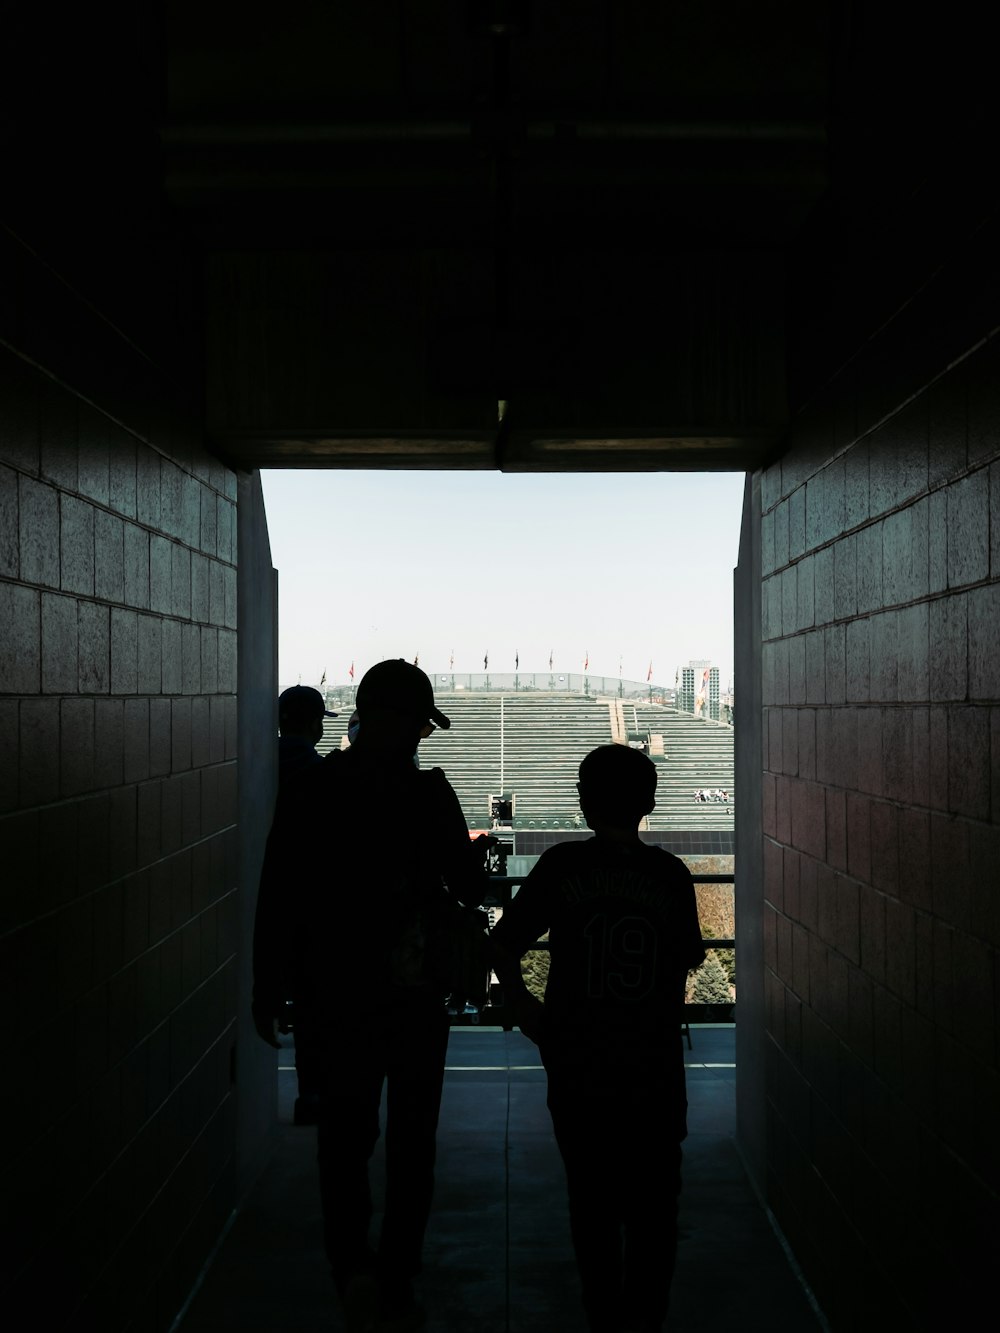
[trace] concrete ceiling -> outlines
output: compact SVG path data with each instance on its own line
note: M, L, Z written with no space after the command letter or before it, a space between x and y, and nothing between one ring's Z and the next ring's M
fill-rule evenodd
M825 187L828 36L825 6L788 0L765 4L614 0L329 4L211 6L178 0L167 7L167 112L162 132L168 196L182 224L207 254L210 427L218 450L241 466L464 467L536 470L752 467L773 449L785 423L783 251Z
M989 8L959 0L940 13L866 0L379 0L299 0L285 7L249 0L110 0L98 7L15 6L0 47L0 129L5 185L0 243L0 338L87 395L111 373L97 345L58 313L60 290L101 315L196 421L206 415L215 448L235 465L563 469L752 468L782 448L789 419L875 337L996 207L994 57ZM27 254L42 261L53 301L23 300L18 268Z

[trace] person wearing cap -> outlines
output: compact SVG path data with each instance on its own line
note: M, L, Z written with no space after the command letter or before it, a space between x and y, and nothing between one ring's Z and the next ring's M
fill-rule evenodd
M349 720L346 736L347 744L352 745L356 739L360 726L358 713L356 708ZM421 730L420 739L427 739L437 728L435 724L428 722ZM416 767L420 767L419 753L415 752L413 756L413 762Z
M338 715L326 709L325 699L320 691L309 686L295 685L280 693L278 704L279 736L279 787L283 786L306 767L322 760L315 747L322 738L324 718Z
M413 1292L432 1198L435 1142L448 1034L445 983L434 967L434 926L451 896L470 907L479 904L487 887L481 847L474 847L457 797L440 768L419 769L412 761L422 735L451 724L435 705L431 683L421 669L401 659L381 662L366 673L355 695L360 727L350 748L333 751L280 796L262 873L254 949L254 1020L261 1038L275 1044L275 1020L287 992L308 1024L321 1055L322 1079L317 1145L326 1252L351 1330L382 1326L400 1331L419 1327L423 1318ZM376 1249L368 1238L372 1209L367 1166L380 1131L379 1112L383 1083L388 1084L385 1148L386 1193L381 1232ZM267 905L280 900L288 909L274 916Z
M324 718L338 715L326 709L326 701L320 691L310 686L295 685L283 691L278 698L278 775L279 791L285 789L305 771L323 760L315 747L322 738ZM294 1122L299 1125L315 1124L318 1118L320 1098L316 1073L316 1059L310 1043L308 1025L301 1023L293 1013L292 1018L298 1092L293 1109Z

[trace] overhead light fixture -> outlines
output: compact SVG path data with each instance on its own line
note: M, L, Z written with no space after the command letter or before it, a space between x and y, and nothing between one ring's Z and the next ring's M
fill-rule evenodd
M529 0L469 0L467 7L468 26L470 31L478 35L495 36L513 36L527 32L529 16Z

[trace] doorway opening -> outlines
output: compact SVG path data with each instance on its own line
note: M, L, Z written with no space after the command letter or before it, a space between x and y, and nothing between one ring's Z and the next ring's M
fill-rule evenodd
M733 748L735 710L732 574L737 558L745 476L736 473L504 474L492 472L280 471L261 473L273 561L279 572L279 689L308 684L322 691L329 711L319 752L348 746L356 689L366 669L385 657L404 657L428 673L439 705L455 724L421 741L419 763L443 768L458 795L472 836L489 831L502 850L496 869L515 886L552 843L589 836L576 800L576 770L583 755L598 744L621 743L645 751L657 766L657 807L643 822L641 837L682 857L696 878L703 933L714 943L705 966L689 978L686 998L693 1021L732 1020L735 1000L734 830L736 802ZM547 961L543 953L527 961L543 991Z

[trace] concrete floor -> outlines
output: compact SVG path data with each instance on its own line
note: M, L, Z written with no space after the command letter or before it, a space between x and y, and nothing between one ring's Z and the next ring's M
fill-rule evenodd
M518 1033L472 1027L452 1031L440 1126L436 1198L427 1238L419 1295L428 1312L427 1333L585 1333L568 1233L563 1176L545 1104L545 1077L534 1046ZM697 1333L812 1333L822 1327L747 1181L733 1143L735 1116L734 1028L694 1027L692 1051L686 1050L690 1133L685 1145L680 1242L669 1329ZM276 1153L235 1219L177 1329L181 1333L339 1333L343 1326L322 1253L319 1203L313 1162L315 1130L290 1124L296 1082L289 1050L278 1059L280 1129ZM383 1163L376 1149L372 1178L378 1190Z

